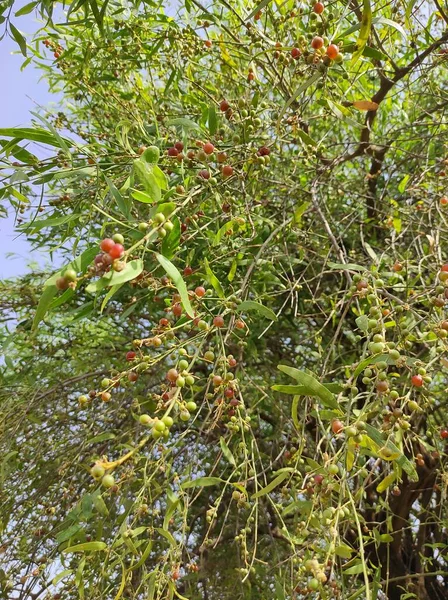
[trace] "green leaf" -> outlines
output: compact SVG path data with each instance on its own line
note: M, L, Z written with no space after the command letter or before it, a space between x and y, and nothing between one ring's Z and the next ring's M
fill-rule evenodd
M343 573L347 575L351 575L363 573L364 571L364 566L362 562L360 562L346 569L344 569Z
M86 287L86 291L92 294L102 290L106 287L121 285L122 284L132 280L139 276L142 272L144 267L142 259L135 259L125 264L125 268L119 272L112 270L96 281L91 283Z
M329 268L337 270L348 270L359 271L361 272L366 271L366 267L352 263L346 263L348 264L340 263L336 263L328 262L327 265Z
M63 579L69 575L72 575L73 571L69 569L66 569L54 577L52 581L52 585L54 586L58 583Z
M377 486L376 490L379 494L383 492L391 486L395 481L397 477L397 474L393 471L382 480Z
M394 539L392 535L385 533L387 534L381 534L379 537L380 542L385 543L390 543L394 541Z
M367 358L359 363L354 372L353 377L356 379L362 372L366 368L373 364L384 361L391 365L396 363L390 358L389 354L384 353L382 354L378 354Z
M292 407L291 412L293 423L297 430L301 429L299 420L298 419L298 409L300 398L299 394L293 397Z
M407 38L407 34L403 27L397 22L387 18L383 17L378 17L375 19L376 23L380 23L388 25L391 27L395 28L406 40Z
M334 409L339 410L339 406L337 401L333 394L325 386L320 383L312 376L295 368L284 365L278 365L278 369L298 381L306 390L306 395L315 396L319 397L323 404L328 407Z
M133 170L134 168L134 173L137 179L141 184L153 202L160 202L161 198L161 190L167 188L167 182L166 177L159 167L157 165L148 163L140 158L134 161ZM139 198L137 199L141 201L146 201Z
M9 25L10 31L15 41L16 41L20 48L21 52L25 58L27 55L26 39L23 36L12 23L13 22L9 22Z
M240 303L235 311L238 312L255 311L259 313L268 319L273 321L277 321L277 317L273 311L262 304L254 301L247 300Z
M367 331L368 329L368 325L369 319L367 315L362 315L358 317L357 317L355 321L356 324L358 328L362 331Z
M223 289L218 279L213 272L206 257L204 259L204 264L206 275L208 281L213 287L220 298L225 298L225 294Z
M187 314L192 318L194 318L194 312L190 302L186 285L180 273L173 263L165 257L160 254L156 253L156 257L161 266L162 266L176 287L181 297L182 304Z
M185 131L194 130L202 131L199 125L195 122L190 119L183 117L179 117L171 120L167 122L167 126L174 126L183 128Z
M100 515L104 516L108 516L109 515L109 511L100 493L95 493L92 497L93 501L93 505Z
M140 202L152 204L154 203L153 197L146 193L138 190L134 190L131 192L131 196L135 199Z
M225 222L220 228L217 232L213 240L213 246L218 246L222 238L226 233L234 228L235 224L236 223L232 220Z
M286 111L289 107L298 97L302 93L309 87L320 79L323 75L317 70L312 76L298 87L282 109L278 118L278 127L281 120Z
M270 387L272 390L287 394L302 395L311 395L308 390L310 389L303 385L274 385ZM323 383L322 385L326 388L333 393L340 393L344 388L341 384L333 383Z
M141 159L148 163L153 164L157 164L159 160L160 156L160 151L158 147L156 146L149 146L143 153L141 157Z
M208 126L210 134L213 135L216 133L217 127L217 117L216 110L214 105L210 105L209 109L208 110Z
M0 128L0 136L11 137L21 140L25 139L42 143L60 148L60 142L54 135L47 131L38 127L34 128ZM70 146L75 145L72 141L64 137L63 139L65 143Z
M131 216L131 204L128 198L124 198L111 180L106 176L105 177L106 181L108 185L110 192L122 214L129 220Z
M372 25L372 12L370 2L370 0L363 0L363 12L362 16L361 25L358 38L356 43L357 49L352 58L352 66L358 61L361 56L369 38Z
M399 466L407 473L411 481L418 481L418 476L415 467L395 445L389 440L385 441L382 434L370 424L366 424L366 434L380 449L386 447L394 456L398 454L398 457L394 459Z
M81 552L81 553L88 552L94 552L98 551L105 550L107 547L106 543L98 541L94 541L92 542L88 542L79 544L62 550L62 554L76 553Z
M176 217L172 218L173 228L163 240L161 248L161 252L166 258L171 259L179 245L181 236L181 227L179 219Z
M317 142L310 137L306 132L299 128L295 130L298 137L299 137L306 146L317 147Z
M246 21L250 21L255 15L272 1L273 0L262 0L256 7L249 15L246 19Z
M291 476L291 472L285 471L279 475L272 481L266 486L251 496L251 500L253 500L268 494L281 484L286 479Z
M220 436L220 446L223 453L223 454L228 461L231 465L236 466L236 464L235 459L226 442L224 438Z
M113 439L117 436L111 432L104 432L100 434L91 438L86 441L86 444L92 444L101 442Z
M38 1L34 1L27 4L17 11L15 14L16 17L28 14L40 3Z
M187 489L197 487L206 487L215 485L219 484L223 482L220 478L216 477L200 477L194 480L190 480L182 483L180 487L183 489Z
M336 546L334 551L336 555L345 558L349 559L354 551L351 547L345 544L341 544L337 546Z
M34 332L40 322L44 317L54 297L58 291L55 284L45 287L43 292L41 296L34 316L32 328Z
M299 224L303 215L308 208L311 204L312 203L308 201L304 201L306 202L301 203L294 212L294 223Z

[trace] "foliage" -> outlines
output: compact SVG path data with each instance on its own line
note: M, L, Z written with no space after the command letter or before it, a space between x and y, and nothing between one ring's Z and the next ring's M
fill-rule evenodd
M62 93L60 112L35 112L30 128L0 129L3 205L17 214L17 231L55 260L53 274L32 269L26 276L0 284L2 318L0 510L1 592L5 598L158 599L392 599L448 598L446 471L448 347L446 233L446 51L448 16L439 2L335 2L325 7L265 0L261 3L189 0L170 8L154 0L128 2L83 0L70 4L63 20L54 23L51 2L33 2L15 13L12 1L4 4L2 22L30 63L39 67L51 90ZM36 10L46 23L31 41L19 34L20 14Z

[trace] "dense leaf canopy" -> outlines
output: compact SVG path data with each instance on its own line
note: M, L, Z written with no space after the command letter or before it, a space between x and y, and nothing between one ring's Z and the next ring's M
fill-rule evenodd
M9 0L1 7L4 32L14 38L28 68L39 68L50 90L58 93L58 112L39 109L29 127L0 129L2 210L16 215L17 231L55 263L51 273L33 267L25 277L0 282L2 364L0 368L0 597L25 599L198 600L448 599L447 430L448 319L447 198L448 14L439 0L321 2L189 0L167 7L162 0L77 0L62 8L49 0L35 1L20 9ZM20 34L21 15L34 11L43 24L32 40Z

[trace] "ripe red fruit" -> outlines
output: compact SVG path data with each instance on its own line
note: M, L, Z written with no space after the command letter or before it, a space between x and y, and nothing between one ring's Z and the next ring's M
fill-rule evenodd
M448 197L442 197L439 202L441 206L447 206L448 204Z
M247 78L249 82L254 80L255 78L255 76L253 72L249 72Z
M210 177L210 173L207 169L203 169L199 171L198 175L203 179L208 180Z
M338 57L339 53L339 48L338 46L334 44L331 44L327 47L326 52L327 56L332 60L334 60Z
M161 318L159 321L159 325L162 327L167 327L169 324L169 320L166 318Z
M179 375L178 371L175 369L173 368L169 370L166 375L167 380L174 382L176 381Z
M213 325L220 328L224 327L224 320L222 316L215 316L213 320Z
M295 47L291 50L290 54L293 59L297 59L300 57L301 53L300 49Z
M389 389L389 385L387 381L383 381L381 380L376 383L376 388L379 393L384 393L388 391Z
M124 253L124 249L123 245L115 243L109 252L109 256L115 259L121 258L121 257Z
M232 398L234 395L234 391L231 387L225 389L224 394L226 398Z
M403 269L403 265L401 263L397 262L395 262L392 268L394 272L399 272Z
M440 431L440 436L442 440L448 439L448 429L444 428Z
M233 368L237 366L237 362L235 358L230 358L229 360L228 358L228 363L229 367Z
M413 375L411 379L412 384L416 387L422 387L423 385L423 379L421 375L417 374L415 375Z
M331 427L334 434L336 434L340 433L343 429L343 423L339 420L335 419L337 420L333 420L332 423Z
M115 242L110 238L106 238L101 241L100 246L100 247L102 251L107 253L115 246Z
M233 167L230 165L226 165L222 167L222 174L225 178L229 177L233 175Z
M322 482L324 478L323 475L319 474L318 474L314 476L314 482L316 485L320 485Z
M316 36L312 39L311 43L311 47L316 50L317 50L323 47L324 43L324 39L318 36Z
M204 287L202 286L198 286L195 290L195 292L196 296L201 297L202 297L205 295L206 291Z
M448 264L444 264L444 266L443 264L440 270L443 272L448 272Z
M258 153L261 156L269 156L271 151L270 150L268 147L264 146L263 146L259 148Z
M226 100L222 100L219 105L220 109L222 112L226 112L230 107L230 105Z
M213 153L215 149L214 145L210 142L206 142L203 146L203 149L205 153L209 155Z
M236 328L240 329L244 329L245 328L245 324L243 320L238 319L235 323Z
M316 14L322 14L323 10L324 12L324 7L323 3L319 2L318 2L314 5L313 10Z
M69 285L69 283L64 277L60 277L56 280L55 284L57 289L62 291L67 289Z
M180 317L182 313L182 308L181 304L177 303L175 304L174 304L172 308L172 312L176 317Z
M181 142L177 142L174 144L174 148L180 152L184 149L184 144Z
M179 152L176 147L170 147L167 152L168 156L173 157L177 157L179 153Z
M128 375L128 379L130 382L134 382L137 381L138 377L138 374L135 372L129 372Z
M212 46L212 42L210 40L206 40L204 43L207 48L211 48Z
M126 354L126 360L128 361L132 361L134 360L136 356L136 352L132 351L128 351Z
M223 152L219 152L216 157L217 162L222 164L222 163L226 162L227 158L227 153Z
M185 276L189 276L193 273L193 269L189 266L188 266L184 269L183 273Z

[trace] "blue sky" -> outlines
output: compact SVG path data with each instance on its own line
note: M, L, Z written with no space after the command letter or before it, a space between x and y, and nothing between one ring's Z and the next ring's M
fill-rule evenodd
M29 64L22 72L20 68L24 61L24 57L17 51L17 44L7 36L0 43L0 70L6 89L0 96L0 128L30 125L30 111L35 110L39 106L47 106L57 98L48 93L46 81L39 81L41 73ZM2 279L25 273L28 269L27 264L32 261L45 264L45 257L32 250L24 237L15 232L15 215L7 202L6 206L10 213L6 219L0 218L0 235L2 241L0 245L0 278ZM30 34L38 30L40 25L33 13L12 20L16 27L25 34ZM16 11L27 2L17 2ZM14 257L6 257L10 253L14 253Z

